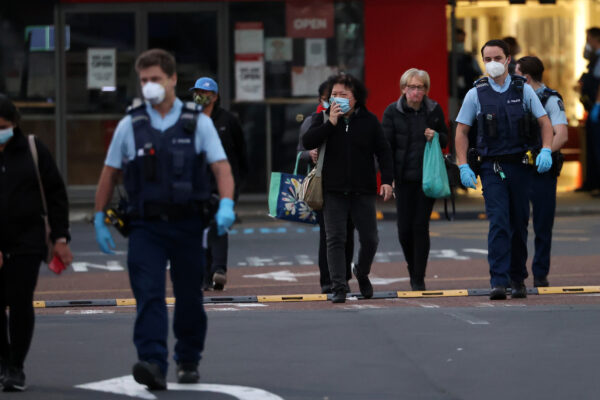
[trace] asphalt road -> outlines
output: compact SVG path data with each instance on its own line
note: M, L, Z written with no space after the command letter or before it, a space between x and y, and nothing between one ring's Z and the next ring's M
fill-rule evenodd
M280 400L301 399L355 399L366 400L409 399L502 399L508 397L559 399L595 399L600 388L596 367L598 354L600 295L594 293L574 295L534 295L526 299L491 302L485 297L457 297L365 300L349 299L344 305L333 305L326 301L208 305L209 329L204 358L201 365L202 384L183 387L171 384L169 392L151 393L131 382L130 369L136 358L132 340L134 307L93 307L38 309L36 333L26 367L29 386L27 393L2 394L2 398L39 399L111 399L128 398ZM206 295L238 295L318 293L316 258L318 234L312 227L268 221L255 221L237 225L231 239L229 282L224 292L210 292ZM43 267L35 299L131 298L125 267L125 241L115 237L120 253L115 256L98 255L91 225L76 223L73 227L73 248L77 262L58 277ZM488 287L486 252L487 221L437 222L431 224L432 240L427 286L437 290ZM554 285L600 285L599 257L600 245L598 217L561 217L556 220L550 282ZM380 246L373 272L376 290L408 290L407 274L393 222L380 222ZM169 382L176 382L171 368Z

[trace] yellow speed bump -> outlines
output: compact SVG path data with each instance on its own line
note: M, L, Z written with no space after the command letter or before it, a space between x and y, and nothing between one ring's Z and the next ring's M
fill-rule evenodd
M400 298L411 298L434 297L459 297L468 296L468 290L442 290L440 291L398 291L396 295Z
M116 299L116 302L117 306L135 306L136 304L136 300L134 299Z
M537 287L539 295L548 294L566 294L589 293L600 293L600 286L570 286L566 287Z
M34 308L45 308L46 306L46 305L45 301L34 301L33 304Z
M299 294L297 295L285 295L257 296L257 298L259 303L270 302L289 302L312 301L327 301L327 294Z

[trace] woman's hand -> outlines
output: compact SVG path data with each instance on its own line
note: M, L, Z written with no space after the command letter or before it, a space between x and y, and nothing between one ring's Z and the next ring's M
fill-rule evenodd
M309 151L309 154L313 163L313 164L317 164L318 158L318 149L314 149Z
M393 190L391 185L387 184L382 184L380 188L380 196L382 196L384 201L385 201L389 200L392 196Z
M329 120L332 124L332 125L336 126L338 121L339 116L341 116L344 114L341 109L340 105L334 102L333 104L332 102L330 109Z
M427 141L431 141L433 139L435 132L435 131L429 128L426 128L424 134L427 140Z
M73 260L73 256L71 251L67 243L55 243L54 250L54 254L62 261L65 266L67 266L71 264Z

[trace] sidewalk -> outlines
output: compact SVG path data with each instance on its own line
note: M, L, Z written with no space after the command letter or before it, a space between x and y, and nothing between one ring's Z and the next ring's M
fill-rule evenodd
M556 216L600 215L600 198L592 197L589 193L579 192L558 192L557 197L557 205ZM236 205L236 211L241 221L245 222L276 221L268 215L267 194L243 194ZM455 202L456 212L456 219L485 219L485 208L483 198L480 192L470 191L466 193L462 192L457 195ZM74 202L71 206L70 221L91 221L93 212L93 204L82 202ZM388 220L396 220L396 209L394 201L385 202L378 200L377 209L380 213L379 217ZM444 200L437 200L435 204L432 219L444 219ZM451 204L448 200L449 213L451 213Z

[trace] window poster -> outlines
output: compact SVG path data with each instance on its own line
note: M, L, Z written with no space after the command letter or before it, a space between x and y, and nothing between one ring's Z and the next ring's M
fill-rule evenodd
M115 90L116 84L116 48L88 48L87 53L87 89Z

